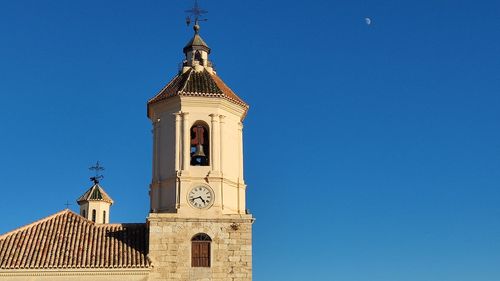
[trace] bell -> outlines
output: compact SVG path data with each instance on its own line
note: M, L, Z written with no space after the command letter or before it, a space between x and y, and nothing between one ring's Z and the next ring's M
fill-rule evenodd
M199 143L196 147L196 149L193 155L193 157L206 157L206 156L203 150L203 146L200 144Z

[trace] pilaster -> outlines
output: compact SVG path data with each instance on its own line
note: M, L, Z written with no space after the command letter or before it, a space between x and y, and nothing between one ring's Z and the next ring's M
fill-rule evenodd
M190 145L191 137L190 132L189 113L187 112L183 112L182 115L183 130L182 139L183 137L182 144L182 152L183 150L182 157L182 176L189 175L190 159L190 149L191 143Z
M181 112L177 112L172 114L175 116L175 169L176 171L180 171L180 157L181 145L180 141L181 131L181 122L182 114Z
M210 135L211 137L211 155L210 157L212 162L211 166L212 168L211 172L211 176L220 176L220 158L221 160L220 154L221 142L220 131L219 114L210 114L212 131Z

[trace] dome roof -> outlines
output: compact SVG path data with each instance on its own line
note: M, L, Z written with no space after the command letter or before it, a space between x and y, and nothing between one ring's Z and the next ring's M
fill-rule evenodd
M193 38L189 41L183 49L183 50L185 53L190 50L197 49L203 49L209 53L210 53L210 49L203 39L201 37L199 34L195 34Z
M192 68L187 71L179 74L175 77L154 97L148 101L148 107L153 104L157 103L172 97L179 96L213 97L222 98L244 107L247 111L249 106L232 91L214 72L211 73L205 69L197 72Z

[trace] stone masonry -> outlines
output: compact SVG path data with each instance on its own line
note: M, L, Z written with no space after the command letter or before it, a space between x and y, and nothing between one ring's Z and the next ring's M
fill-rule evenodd
M198 281L252 281L252 224L254 220L251 215L229 215L222 218L205 219L187 218L180 218L170 214L157 214L151 213L148 220L150 230L149 243L149 256L153 265L150 276L150 281L169 280ZM207 233L211 238L211 267L204 268L198 267L191 267L191 238L198 233Z

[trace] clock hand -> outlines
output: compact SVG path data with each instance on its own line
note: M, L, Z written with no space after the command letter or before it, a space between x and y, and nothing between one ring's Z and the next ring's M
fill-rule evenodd
M194 202L194 200L199 199L204 203L206 203L206 201L200 196L196 197L191 200Z

